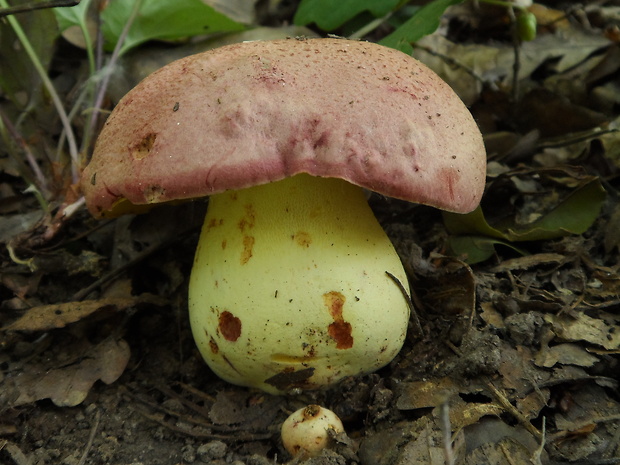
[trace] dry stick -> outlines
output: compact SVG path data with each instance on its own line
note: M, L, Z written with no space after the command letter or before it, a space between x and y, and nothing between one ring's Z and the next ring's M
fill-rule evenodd
M443 436L443 445L446 465L455 465L455 459L452 446L452 431L449 414L449 405L448 398L445 398L440 406L440 416L441 428Z
M77 301L83 300L86 296L96 289L110 281L152 254L160 248L164 246L164 243L157 243L146 248L128 262L122 265L103 276L85 288L82 289L73 295L72 300Z
M516 25L516 18L513 7L508 8L508 13L510 18L512 30L513 50L514 54L513 73L513 102L518 102L519 98L519 80L518 76L521 65L520 60L520 41L518 33L518 29Z
M393 280L399 289L402 293L407 303L412 318L413 324L418 336L421 338L424 336L424 333L419 319L412 302L410 297L402 284L399 279L388 271L385 271L386 275Z
M542 465L541 457L543 452L546 439L546 418L544 415L542 418L542 439L540 442L539 447L535 450L533 455L536 461L535 460L535 465Z
M164 386L158 386L155 388L170 398L173 398L177 400L182 404L194 412L198 414L204 418L209 418L209 410L191 401L180 395L171 389Z
M502 393L495 387L491 381L487 381L487 385L496 399L499 403L501 407L505 409L509 413L533 435L540 444L544 439L542 433L526 418L525 418L521 412L513 406L503 393Z
M484 80L481 76L477 75L475 71L462 63L451 57L436 51L429 47L422 45L418 43L413 43L412 46L421 50L431 55L439 58L450 66L463 70L477 81L484 84Z
M514 460L510 452L507 448L505 444L503 442L499 444L499 446L504 456L504 457L509 464L510 465L518 465Z
M188 436L201 439L215 439L226 440L234 442L243 442L256 441L269 439L274 435L271 433L261 433L259 434L243 432L237 432L234 434L228 435L202 432L187 430L176 425L172 424L157 416L149 413L134 405L135 410L144 417L165 427L174 432Z
M161 242L152 244L140 252L128 262L111 271L86 287L82 289L73 295L72 300L77 301L83 300L89 294L101 286L107 283L160 249L163 249L187 237L193 230L190 228L180 232L176 237L166 239Z
M84 465L86 461L87 457L89 453L92 448L95 436L100 424L101 414L100 410L97 410L95 414L95 420L90 432L90 433L86 447L80 460L77 465Z
M7 440L2 440L0 443L0 451L5 450L9 454L15 465L31 465L31 461L22 451L17 445Z
M552 440L557 440L566 438L566 436L570 435L572 431L576 431L589 426L593 423L595 424L615 422L620 422L620 414L615 414L602 417L589 418L578 423L573 423L570 430L561 431L551 435Z
M39 3L31 3L13 6L5 8L0 9L0 18L5 16L28 12L36 10L53 8L62 7L71 7L79 4L79 1L75 0L51 0L51 1Z
M473 327L474 321L476 314L476 307L477 303L476 292L477 287L475 278L475 274L471 266L466 263L459 260L459 263L461 263L467 271L473 282L473 289L471 303L471 309L469 317L469 328L467 329L467 333Z
M47 195L49 192L49 187L46 179L39 165L31 151L28 145L4 112L0 108L0 117L10 136L21 149L23 151L29 166L34 174L38 184L38 189Z
M182 389L197 397L198 397L204 401L215 402L216 398L192 386L182 382L178 382L177 385ZM289 414L291 413L293 412L289 412Z
M126 389L123 389L124 392L139 402L155 411L160 412L170 417L176 418L194 426L198 426L204 428L221 432L230 432L230 433L239 431L239 428L234 428L222 425L216 425L205 419L204 421L198 418L190 416L182 416L182 413L170 409L158 404L154 400L147 399ZM208 416L201 414L201 417L208 418ZM173 398L179 399L176 395Z
M237 441L269 439L273 433L258 433L244 432L243 427L232 427L225 425L218 425L189 416L182 416L180 413L164 407L150 400L136 394L123 387L122 392L138 402L130 405L143 416L177 432L195 437L202 438L219 439ZM222 434L203 431L195 431L183 428L166 421L157 415L146 411L144 407L140 407L139 402L145 406L169 416L186 422L191 425L201 427L209 430L218 431L230 434Z

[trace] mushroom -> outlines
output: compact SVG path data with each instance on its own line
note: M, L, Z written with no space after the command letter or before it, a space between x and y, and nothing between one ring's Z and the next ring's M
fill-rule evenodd
M404 53L372 43L339 39L292 39L236 44L180 59L149 75L118 103L98 138L92 159L83 174L82 186L88 208L95 217L110 217L142 210L157 203L210 196L208 211L199 241L189 284L189 315L194 338L205 361L217 375L232 383L279 393L331 385L345 377L368 373L387 365L402 348L410 312L403 290L408 291L406 274L394 248L368 206L363 189L456 212L470 212L480 201L485 180L486 158L481 135L468 110L449 86L425 66ZM401 282L402 290L386 271Z
M311 457L318 455L322 450L329 446L333 434L344 433L344 427L339 417L332 411L315 404L311 404L292 413L283 423L281 427L281 437L284 448L294 457L298 456Z

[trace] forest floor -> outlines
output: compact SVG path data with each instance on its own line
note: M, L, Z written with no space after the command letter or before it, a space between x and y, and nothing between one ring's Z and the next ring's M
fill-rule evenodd
M216 464L257 465L283 463L388 465L461 463L465 464L620 464L620 176L620 2L599 0L586 7L551 0L531 7L540 24L534 40L514 43L506 8L477 7L469 2L449 8L438 30L417 42L413 54L443 77L469 106L484 136L488 155L487 185L480 214L468 222L428 207L372 195L370 205L397 248L409 277L419 329L412 324L403 348L389 365L370 375L345 380L323 390L275 396L225 383L208 369L194 345L187 315L187 285L206 202L161 207L148 213L99 222L87 213L72 182L63 182L49 155L61 138L58 118L45 99L30 122L18 121L15 101L7 91L0 98L4 130L17 148L0 147L0 343L0 463L10 465L137 465ZM258 28L217 39L174 46L149 42L124 56L109 86L108 109L148 72L181 55L233 41L326 33L290 25L295 2L272 2L279 5L278 13L261 17ZM280 426L289 413L308 404L319 404L339 414L347 434L333 437L332 446L314 459L293 458L282 448ZM72 100L87 58L80 48L59 37L49 69L66 102ZM43 211L31 187L36 173L24 176L30 164L16 161L11 152L31 155L57 187L49 210ZM55 215L66 204L77 205L70 215ZM376 40L387 32L379 28L367 39Z

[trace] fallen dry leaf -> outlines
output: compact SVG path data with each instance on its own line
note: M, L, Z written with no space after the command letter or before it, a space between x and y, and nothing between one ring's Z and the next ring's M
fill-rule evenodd
M593 366L600 359L589 353L583 348L576 344L570 343L563 343L551 347L543 348L537 355L534 362L537 366L549 368L557 364L572 365L587 367Z
M427 65L450 83L460 97L468 104L477 100L484 84L491 85L501 84L505 85L512 80L512 68L514 61L514 50L510 44L491 45L454 43L438 32L427 36L418 41L414 56ZM605 37L591 35L575 29L558 34L546 34L533 41L523 43L520 50L521 56L519 72L519 79L526 78L545 62L553 60L553 68L556 72L561 73L591 58L594 52L609 46L610 42ZM445 57L455 60L457 66ZM601 57L593 59L600 61ZM429 54L429 49L434 54Z
M488 415L499 416L505 411L502 407L494 403L473 403L464 401L460 395L480 393L481 389L470 386L466 387L461 385L449 377L445 377L440 379L402 383L399 387L399 391L396 406L401 410L410 410L434 407L434 416L439 416L443 402L448 401L448 414L452 427L457 430L475 423L481 418Z
M430 465L442 465L446 463L446 451L442 444L444 440L442 431L438 426L438 422L424 421L423 427L412 441L405 445L399 459L396 463L399 465L418 463L424 463ZM463 453L465 449L461 448L455 452Z
M76 322L98 311L105 309L112 309L119 311L141 304L148 304L162 306L166 304L166 299L150 294L142 294L138 296L126 297L114 297L91 300L39 306L27 310L19 319L4 327L2 331L45 331L58 328L62 328L71 323Z
M565 314L557 315L553 315L549 314L545 315L545 320L553 326L553 331L559 339L567 341L584 341L601 346L608 350L615 350L620 348L620 338L619 323L617 317L610 315L601 315L606 319L593 318L583 313L578 313L575 315L569 316Z
M548 437L548 441L563 445L562 456L563 460L574 462L578 460L584 460L593 447L597 447L601 450L605 450L605 442L594 439L604 436L606 430L617 433L616 423L620 417L620 404L615 398L612 391L592 383L588 383L579 390L571 390L564 393L564 399L559 399L565 408L551 415L551 419L556 426L556 432ZM618 450L611 446L610 451ZM594 432L594 436L589 433Z
M30 403L43 399L48 398L57 406L75 406L81 403L86 397L93 384L99 379L109 385L119 378L125 369L130 357L130 350L128 344L122 339L107 338L92 348L79 362L62 367L48 370L43 366L28 366L28 369L16 377L14 381L14 387L17 391L19 397L12 403L13 407Z
M516 402L516 408L523 416L525 418L529 420L538 418L542 409L547 406L550 398L550 390L547 388L540 388L542 389L537 389L522 399L518 399Z
M497 273L502 272L528 269L544 265L558 265L567 259L564 255L555 253L541 253L505 260L491 270Z
M483 403L467 402L457 396L450 404L449 413L450 422L453 429L458 430L477 423L483 417L491 416L500 417L506 410L496 403ZM437 407L433 412L438 416L440 407Z
M444 398L449 397L454 394L458 394L460 390L458 383L449 377L445 377L439 379L409 382L402 382L399 386L396 405L399 410L411 410L423 408L434 407L440 404Z

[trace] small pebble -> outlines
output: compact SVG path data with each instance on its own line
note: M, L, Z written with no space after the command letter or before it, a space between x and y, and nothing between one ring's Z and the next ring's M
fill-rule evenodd
M218 440L214 440L207 443L203 444L197 448L197 452L198 456L202 459L207 458L216 459L224 457L227 451L227 445L223 442Z

